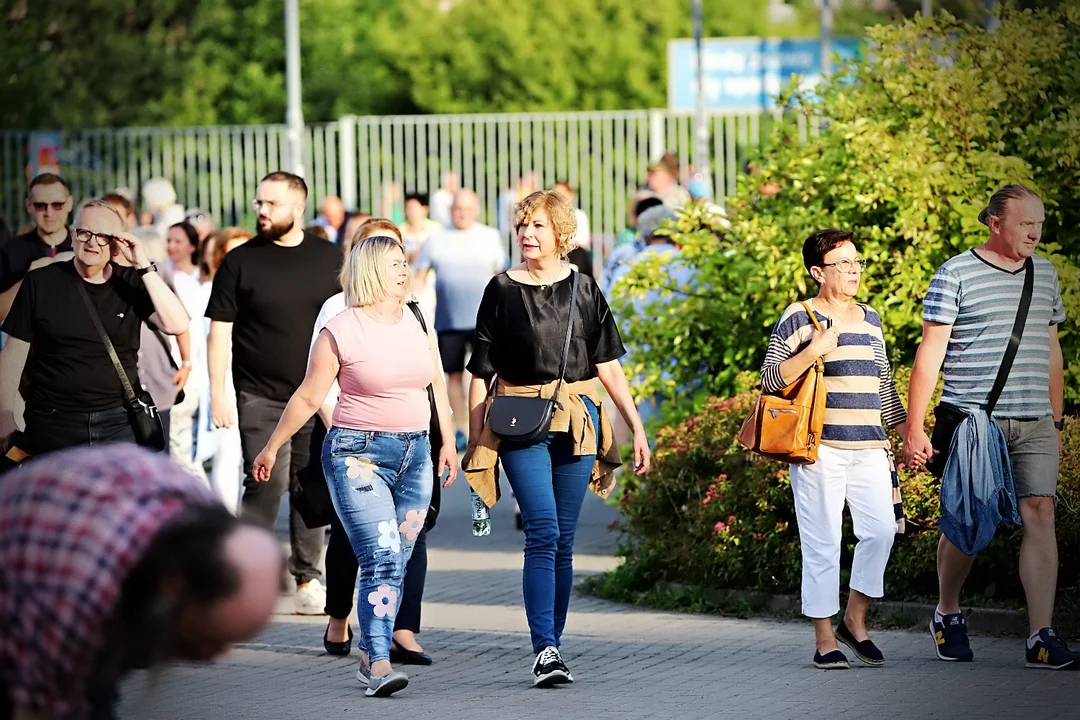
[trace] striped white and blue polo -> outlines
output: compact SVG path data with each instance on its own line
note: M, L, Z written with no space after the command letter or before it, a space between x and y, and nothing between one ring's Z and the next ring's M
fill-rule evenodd
M943 402L966 409L975 409L987 403L1013 327L1024 284L1024 268L1012 272L995 266L971 250L949 260L940 267L932 280L924 302L924 320L953 326L943 366L944 378ZM994 412L995 417L1017 419L1043 418L1053 414L1049 391L1049 328L1066 320L1056 268L1044 257L1035 254L1033 293L1027 321L1014 363Z
M883 418L888 426L892 427L906 420L906 412L896 390L885 348L880 316L871 308L860 304L864 311L864 319L850 324L833 324L839 332L838 347L823 357L827 399L821 444L842 449L886 448L889 444L882 425ZM787 308L774 328L761 372L762 389L766 392L777 392L785 386L780 371L780 364L797 354L809 343L814 327L802 304L794 303ZM819 324L825 328L829 318L815 311Z

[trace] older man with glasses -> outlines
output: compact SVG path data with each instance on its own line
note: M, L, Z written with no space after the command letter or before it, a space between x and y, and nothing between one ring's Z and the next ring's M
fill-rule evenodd
M147 321L166 334L177 335L187 330L189 319L182 304L149 262L139 239L126 231L124 217L110 204L97 199L80 208L74 233L74 259L31 270L25 277L2 329L11 337L0 354L0 446L6 451L14 433L16 400L25 369L25 430L14 442L21 452L34 456L74 446L136 441L126 404L123 386L82 295L88 296L133 388L141 387L137 368L142 321ZM113 251L123 256L130 268L112 263Z

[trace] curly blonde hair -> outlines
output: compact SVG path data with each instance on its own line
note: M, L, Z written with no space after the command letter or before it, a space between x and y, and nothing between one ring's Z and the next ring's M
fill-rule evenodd
M577 221L574 207L566 197L555 191L535 191L516 204L513 225L515 232L530 221L537 210L544 210L548 216L555 239L557 252L560 257L565 259L575 246L574 239L577 232Z

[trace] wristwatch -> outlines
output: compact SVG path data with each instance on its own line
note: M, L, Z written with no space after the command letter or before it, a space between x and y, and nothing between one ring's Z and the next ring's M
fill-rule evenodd
M1065 426L1065 419L1063 416L1062 418L1054 421L1054 425L1057 430L1063 431Z
M157 272L157 268L155 263L151 261L146 267L137 270L137 276L141 277L151 272Z

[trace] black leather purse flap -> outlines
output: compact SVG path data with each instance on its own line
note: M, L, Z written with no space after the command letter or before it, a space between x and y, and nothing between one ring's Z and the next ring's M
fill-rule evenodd
M505 440L529 443L538 441L548 434L556 405L553 400L536 397L525 397L501 395L493 397L489 412L488 421L491 429L496 435Z

